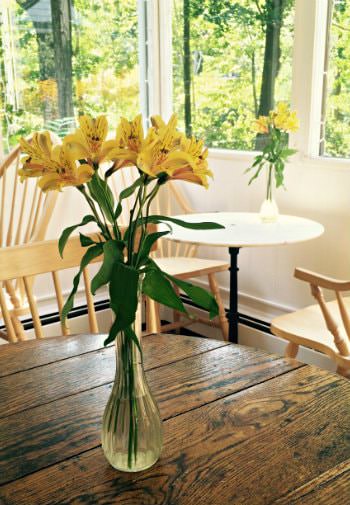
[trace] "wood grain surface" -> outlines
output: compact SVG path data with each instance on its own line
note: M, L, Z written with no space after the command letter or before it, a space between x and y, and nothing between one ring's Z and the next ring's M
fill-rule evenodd
M149 383L158 401L164 423L164 450L158 463L152 468L138 474L124 474L116 471L105 461L100 445L101 416L110 391L114 370L113 348L101 349L102 336L64 337L36 343L30 350L29 343L5 346L8 360L13 347L14 364L0 380L1 411L0 432L0 502L6 505L69 504L176 505L295 504L348 505L350 501L350 383L340 376L262 351L212 340L173 335L144 337L145 362ZM38 355L37 364L30 354ZM23 344L24 354L17 353ZM39 347L46 343L46 352ZM25 360L32 359L30 368Z

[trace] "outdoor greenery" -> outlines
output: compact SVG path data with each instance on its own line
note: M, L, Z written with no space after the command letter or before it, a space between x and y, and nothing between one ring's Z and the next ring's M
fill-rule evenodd
M325 142L321 142L320 149L320 153L330 156L350 158L350 0L335 0L332 13L331 21L330 34L328 46L328 58L329 62L327 78L327 86L328 90L327 97L325 101L325 126L321 132L321 138L325 137Z
M110 124L115 127L121 115L133 118L139 111L138 33L137 0L100 0L96 2L88 0L7 0L4 4L0 1L0 12L2 24L0 47L1 78L0 99L0 108L5 149L18 142L19 137L46 126L63 136L75 125L72 116L85 113L93 114L106 113ZM61 20L63 29L51 20L55 13L60 7L68 18ZM10 68L15 67L15 83L11 82ZM11 34L5 23L5 16L10 16ZM59 55L55 49L58 45L60 49ZM67 63L71 58L71 69ZM60 67L58 58L62 59ZM67 83L71 82L70 89Z
M107 113L110 124L115 125L121 115L132 117L140 110L139 93L137 0L2 0L0 4L1 28L0 35L0 109L5 150L17 142L20 135L47 125L63 137L74 125L73 115ZM173 0L173 87L174 111L179 114L180 124L187 132L205 139L208 146L244 150L259 149L263 146L251 127L255 118L269 113L278 101L290 104L292 73L294 0ZM320 154L350 158L350 0L330 0L330 26L327 52L329 64L321 130Z

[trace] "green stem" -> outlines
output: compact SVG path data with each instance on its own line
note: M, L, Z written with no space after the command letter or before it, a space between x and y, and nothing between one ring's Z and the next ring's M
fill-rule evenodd
M102 233L103 237L108 241L110 237L111 238L109 230L107 225L102 223L99 216L95 205L92 199L88 195L84 186L80 186L76 188L82 193L91 209L93 213L97 223Z
M273 166L271 162L268 169L268 175L267 188L266 199L268 200L272 200L272 174Z

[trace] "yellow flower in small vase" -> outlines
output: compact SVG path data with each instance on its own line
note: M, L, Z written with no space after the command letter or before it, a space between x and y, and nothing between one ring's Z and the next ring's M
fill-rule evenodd
M285 165L291 155L297 151L288 147L288 133L297 131L299 127L299 122L296 112L290 110L286 103L280 101L277 105L275 110L269 112L269 116L261 116L254 122L254 131L265 136L262 152L256 156L252 165L247 171L254 170L254 174L250 179L249 184L258 177L265 166L267 167L267 180L266 197L261 207L260 215L263 222L273 222L277 220L278 216L278 208L273 196L273 189L274 185L278 188L284 185L284 173Z

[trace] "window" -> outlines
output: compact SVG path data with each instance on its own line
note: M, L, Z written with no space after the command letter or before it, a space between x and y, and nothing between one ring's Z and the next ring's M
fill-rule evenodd
M294 8L294 0L283 1L277 0L173 0L173 89L174 109L179 115L182 125L188 132L204 138L208 146L241 150L252 150L257 148L255 134L250 130L253 119L259 115L266 115L274 106L275 101L283 101L290 102L291 93Z
M97 2L89 0L23 0L0 0L1 27L0 36L0 107L2 122L2 134L5 151L18 141L19 137L35 129L49 128L62 136L75 125L74 116L84 113L96 114L107 113L112 126L118 121L120 114L130 117L137 114L140 108L139 98L138 43L138 21L137 0L101 0Z
M330 0L328 7L328 31L325 61L325 71L323 105L322 109L321 126L320 155L346 158L350 158L350 2L346 0Z

